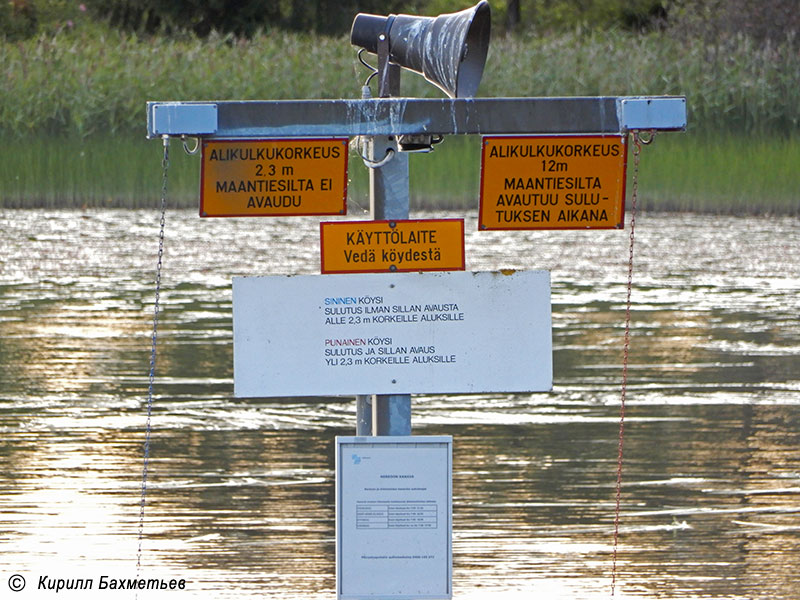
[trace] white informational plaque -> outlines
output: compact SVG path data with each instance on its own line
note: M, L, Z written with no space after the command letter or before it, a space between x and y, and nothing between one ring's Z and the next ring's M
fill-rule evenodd
M337 598L341 600L379 599L450 599L452 595L452 436L379 436L375 437L336 437L336 552Z
M520 392L549 391L552 387L552 333L549 271L451 272L244 277L233 279L234 369L234 396L255 397L384 394Z

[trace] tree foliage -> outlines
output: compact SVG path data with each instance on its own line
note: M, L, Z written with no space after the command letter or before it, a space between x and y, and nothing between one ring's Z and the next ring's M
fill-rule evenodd
M260 30L279 29L283 30L313 32L326 35L339 35L349 31L354 15L360 12L384 13L400 11L415 3L401 0L317 0L311 1L249 0L86 0L95 15L108 20L110 24L121 29L150 34L161 32L169 33L189 31L203 38L213 31L248 37Z
M329 35L345 35L358 12L382 14L399 13L434 15L462 10L478 0L0 0L0 37L15 39L30 37L40 31L71 27L81 19L91 18L105 22L114 28L145 35L190 33L203 38L214 32L249 38L259 31L281 30ZM505 33L544 34L579 29L585 31L615 29L637 31L668 29L676 33L714 43L733 35L745 34L759 41L782 41L797 34L800 24L796 0L605 0L491 0L494 35Z
M797 0L670 0L669 5L669 17L675 31L682 35L715 43L735 35L745 35L759 42L783 42L788 39L797 42L800 32L800 11Z

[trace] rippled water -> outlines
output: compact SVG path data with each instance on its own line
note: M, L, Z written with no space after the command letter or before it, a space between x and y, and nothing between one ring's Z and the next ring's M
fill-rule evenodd
M800 555L800 223L797 219L646 215L638 218L617 588L620 598L798 598ZM334 597L334 436L355 433L355 405L349 398L233 399L232 394L231 276L319 271L317 219L200 219L192 212L168 212L158 363L142 571L188 578L190 589L177 597L308 599ZM0 577L52 571L135 568L158 215L152 211L0 211ZM546 268L552 271L555 389L547 394L414 397L413 431L454 436L454 594L456 598L609 598L610 594L628 231L477 233L475 214L467 215L467 269ZM274 310L284 309L286 300L274 298Z

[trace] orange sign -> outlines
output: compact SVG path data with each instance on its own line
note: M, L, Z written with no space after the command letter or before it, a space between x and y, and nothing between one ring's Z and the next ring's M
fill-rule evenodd
M326 274L337 273L435 271L465 270L464 237L464 219L429 219L424 220L370 221L321 222L321 271Z
M200 217L248 216L293 216L346 214L348 139L321 139L219 140L202 141Z
M479 227L484 230L541 229L595 229L622 228L624 221L626 162L626 135L558 136L504 137L484 137L482 143L481 188Z

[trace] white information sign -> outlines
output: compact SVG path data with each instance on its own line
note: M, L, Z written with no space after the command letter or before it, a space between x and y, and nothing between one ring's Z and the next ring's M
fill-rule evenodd
M448 436L432 436L382 437L337 437L336 466L336 516L337 598L349 600L374 598L389 599L444 599L452 597L452 438Z
M253 277L233 279L234 358L234 391L236 397L262 397L372 394L518 392L549 391L552 387L552 339L549 271L486 272L397 273Z

